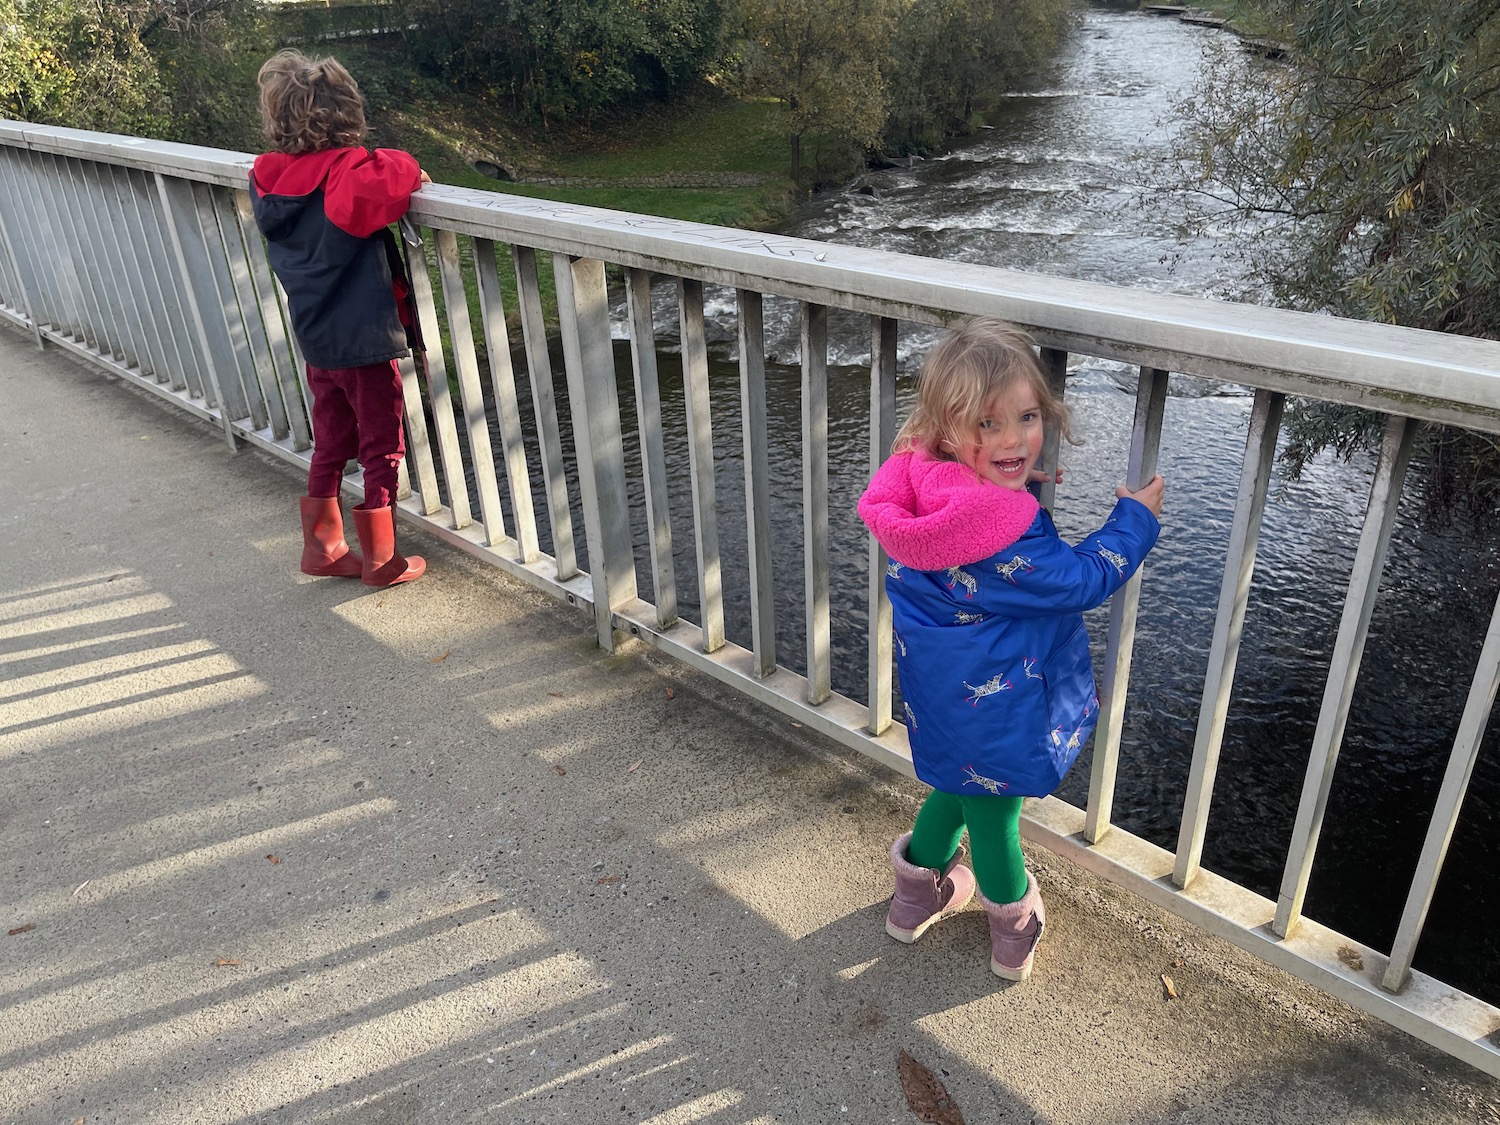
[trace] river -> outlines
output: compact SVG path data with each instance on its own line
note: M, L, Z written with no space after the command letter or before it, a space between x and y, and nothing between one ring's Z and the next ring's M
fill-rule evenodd
M1045 84L1007 99L987 131L943 157L868 176L862 186L815 198L779 229L804 237L1195 295L1217 295L1236 282L1235 257L1210 239L1181 245L1128 170L1166 144L1170 106L1197 81L1204 48L1228 33L1147 15L1090 9ZM1491 540L1462 525L1431 528L1419 484L1408 485L1370 633L1305 907L1307 915L1378 949L1390 948L1500 580ZM1373 467L1371 455L1345 463L1327 455L1276 487L1267 509L1203 859L1205 865L1272 898L1276 897ZM1115 823L1168 849L1175 848L1251 399L1245 388L1173 375L1159 464L1168 484L1161 542L1147 564L1114 813ZM868 474L868 321L835 314L830 328L830 558L836 691L864 700L866 534L853 509ZM1500 905L1500 871L1488 840L1500 801L1500 762L1491 739L1480 756L1415 967L1500 1004ZM795 305L768 299L766 314L778 658L803 670L800 395ZM1100 523L1124 474L1136 371L1118 364L1074 356L1067 393L1084 445L1066 449L1055 516L1064 537L1081 537ZM707 296L718 508L729 638L747 646L750 641L733 292L710 287ZM663 284L655 295L675 543L682 616L695 620L697 603L680 370L669 350L677 332L673 288ZM902 402L933 330L902 324ZM1086 802L1089 748L1057 794L1078 806ZM642 596L651 596L639 485L633 504ZM627 349L617 350L627 433L634 431ZM1089 616L1098 660L1108 614L1103 608ZM634 476L639 458L632 439L627 455Z

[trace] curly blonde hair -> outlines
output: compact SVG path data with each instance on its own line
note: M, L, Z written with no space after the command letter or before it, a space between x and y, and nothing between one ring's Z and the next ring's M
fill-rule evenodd
M363 97L354 78L342 64L330 57L311 59L295 50L285 49L270 58L258 72L263 133L273 149L290 155L358 145L367 133Z
M974 444L987 400L1023 379L1034 392L1045 426L1071 442L1070 409L1054 394L1042 369L1029 334L994 317L976 317L961 322L931 350L920 370L915 406L893 442L893 452L918 449L939 460L958 460L957 451Z

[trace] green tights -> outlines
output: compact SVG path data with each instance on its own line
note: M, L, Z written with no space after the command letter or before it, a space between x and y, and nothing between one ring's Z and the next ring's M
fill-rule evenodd
M965 796L933 790L917 815L907 850L907 859L916 866L943 869L957 852L966 826L969 833L972 865L978 886L986 898L999 905L1021 900L1029 888L1020 844L1019 821L1024 798L972 794Z

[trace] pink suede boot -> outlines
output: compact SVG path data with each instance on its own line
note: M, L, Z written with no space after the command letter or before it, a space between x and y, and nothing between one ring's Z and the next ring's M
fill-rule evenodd
M941 870L916 866L907 859L906 848L912 836L909 831L897 839L891 848L891 861L895 873L896 891L886 919L886 932L898 941L912 943L918 940L933 924L966 906L975 893L975 880L971 870L959 864L959 853Z
M1035 950L1045 926L1045 911L1034 876L1027 872L1027 893L1020 901L1006 904L995 904L979 893L979 900L988 915L991 940L991 969L996 974L1010 981L1025 981L1031 974Z

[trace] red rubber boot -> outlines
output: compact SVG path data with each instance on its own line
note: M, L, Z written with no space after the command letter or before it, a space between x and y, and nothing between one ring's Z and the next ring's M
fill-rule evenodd
M300 501L300 512L304 543L300 566L302 573L318 576L361 577L364 569L361 556L350 549L345 540L338 499L334 497L319 497L303 496Z
M396 551L394 531L394 512L391 506L378 509L355 508L353 512L358 537L363 555L362 581L367 586L383 587L415 580L425 572L425 560L418 556L403 557Z

